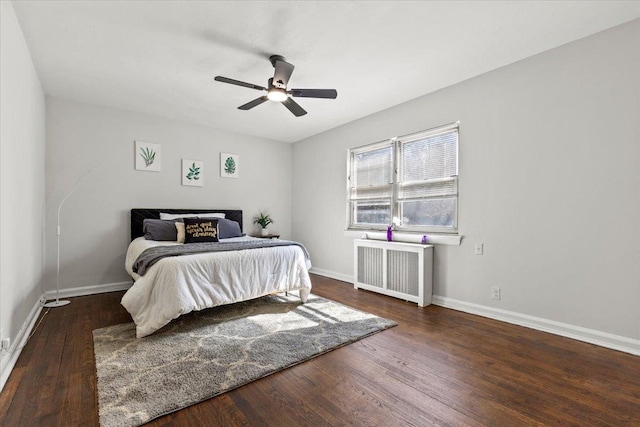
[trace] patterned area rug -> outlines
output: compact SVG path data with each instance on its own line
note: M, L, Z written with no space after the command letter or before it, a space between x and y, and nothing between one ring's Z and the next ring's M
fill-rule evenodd
M272 295L249 301L191 313L176 320L151 336L137 340L133 322L100 329L93 331L97 373L97 385L100 423L102 427L115 426L138 426L156 418L202 401L393 326L395 322L353 309L338 303L312 294L304 305L297 296Z

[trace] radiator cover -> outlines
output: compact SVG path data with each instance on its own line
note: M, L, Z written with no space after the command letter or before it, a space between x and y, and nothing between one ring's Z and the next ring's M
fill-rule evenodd
M361 288L417 303L421 307L431 304L432 294L433 246L420 244L397 242L390 242L362 239L355 239L354 244L354 288Z

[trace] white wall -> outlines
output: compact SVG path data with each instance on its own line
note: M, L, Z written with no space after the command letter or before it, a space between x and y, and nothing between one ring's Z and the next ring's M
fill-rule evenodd
M45 103L44 94L11 3L3 0L0 4L0 51L2 56L0 74L0 234L0 336L15 341L42 293L41 283L43 268L43 221L45 178L44 170L45 160ZM1 377L4 381L9 356L3 352L0 367ZM0 389L4 382L0 380Z
M460 120L460 169L459 230L464 237L461 246L438 246L435 251L434 294L448 298L506 310L640 340L640 131L640 19L547 52L362 119L293 145L294 209L293 236L309 248L314 267L339 275L352 275L352 240L344 235L346 201L346 149ZM490 286L502 287L502 301L490 300ZM474 256L474 242L484 242L485 256Z
M290 237L291 209L292 146L288 144L235 134L154 116L107 108L47 97L47 144L46 281L48 291L56 288L56 217L59 201L70 191L78 177L88 170L95 169L81 181L76 190L63 205L61 219L61 289L95 286L131 280L124 270L124 258L130 235L130 208L201 208L242 209L244 213L244 230L248 233L257 232L252 220L259 210L269 211L275 219L271 231L281 233L284 238ZM139 140L161 144L162 172L138 171L134 169L134 141ZM204 161L204 187L181 186L181 158ZM220 178L220 152L239 154L239 179Z

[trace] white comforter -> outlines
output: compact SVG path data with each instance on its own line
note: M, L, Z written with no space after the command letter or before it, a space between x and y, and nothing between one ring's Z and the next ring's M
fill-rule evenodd
M301 248L294 245L235 251L198 254L164 258L148 269L144 276L140 276L132 271L133 264L139 255L147 248L162 245L178 245L182 243L149 241L141 237L134 240L130 245L126 255L125 268L135 281L133 285L123 296L121 303L131 314L136 325L137 338L148 336L181 315L192 311L251 299L274 292L300 290L300 297L305 301L311 288L311 283L308 273L310 266ZM249 236L223 240L232 241L255 239Z

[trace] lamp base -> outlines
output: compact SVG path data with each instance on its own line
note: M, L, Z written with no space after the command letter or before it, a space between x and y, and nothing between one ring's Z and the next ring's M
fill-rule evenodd
M44 304L43 307L51 308L64 306L69 304L71 302L68 300L55 300Z

